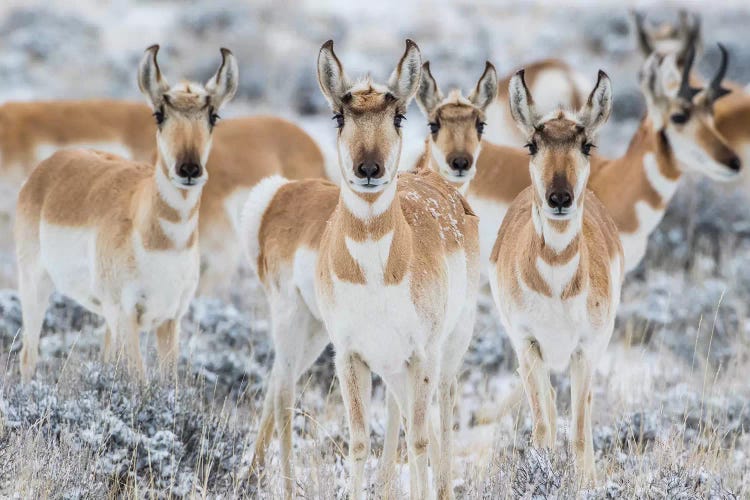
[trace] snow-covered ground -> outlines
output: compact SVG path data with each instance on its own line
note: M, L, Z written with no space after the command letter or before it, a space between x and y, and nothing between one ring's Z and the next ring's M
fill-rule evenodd
M489 59L504 73L528 61L551 56L564 58L592 80L600 66L611 75L615 90L615 115L600 137L600 150L612 155L623 153L643 108L635 77L640 61L628 23L627 8L615 2L431 2L261 1L247 2L117 1L39 2L5 0L0 6L0 100L114 96L139 100L134 67L144 47L157 42L165 48L160 62L167 75L207 78L216 67L220 45L230 47L239 58L242 80L239 100L228 107L226 116L269 112L292 118L312 134L334 163L332 125L315 80L315 58L320 44L330 37L351 75L367 72L385 79L401 53L406 36L418 42L442 88L473 86ZM13 260L8 250L8 220L0 222L0 325L0 497L206 496L278 498L282 487L277 458L274 454L261 484L247 474L258 424L259 407L273 354L268 339L268 318L264 296L249 271L238 273L230 297L196 300L184 322L179 387L175 389L154 380L144 387L135 387L115 369L98 363L103 330L99 319L57 296L50 305L41 344L42 360L36 381L26 387L18 382L20 306L13 287ZM750 208L745 186L719 186L704 179L686 178L665 219L651 239L647 258L626 282L613 342L595 377L594 428L599 487L579 494L587 498L747 498L750 494L750 322ZM475 335L461 378L454 471L458 498L569 498L577 495L566 445L569 383L565 375L555 377L561 418L558 447L544 455L528 447L531 425L525 403L505 405L501 417L488 420L516 384L514 356L497 320L489 294L482 295ZM342 498L345 483L346 425L328 352L301 381L294 437L299 492L307 498ZM715 41L722 40L732 53L729 78L750 83L750 50L746 43L750 9L740 1L720 5L688 4L703 13L706 49L700 68L708 72L715 64ZM415 105L407 117L405 163L416 154L428 127ZM375 385L372 473L382 442L384 415L381 386ZM662 20L673 14L678 6L638 4ZM145 350L153 357L153 338L144 335ZM402 490L408 490L407 467L402 464Z

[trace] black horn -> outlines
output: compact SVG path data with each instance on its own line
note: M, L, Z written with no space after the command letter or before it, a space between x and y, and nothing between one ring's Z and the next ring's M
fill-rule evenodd
M700 51L701 45L701 27L700 18L697 14L682 10L679 16L680 18L678 30L677 30L682 42L682 46L677 61L679 65L684 64L689 54L690 50L696 51Z
M709 97L712 102L731 92L730 90L722 87L722 82L726 74L729 58L728 51L720 42L718 45L721 55L720 65L714 77L709 84Z
M677 96L692 103L693 97L702 89L691 87L690 84L690 74L693 64L695 56L695 49L691 46L686 54L682 75L681 85Z
M631 11L636 32L639 47L644 56L648 57L653 51L653 47L650 36L646 28L644 15L640 12L636 10Z

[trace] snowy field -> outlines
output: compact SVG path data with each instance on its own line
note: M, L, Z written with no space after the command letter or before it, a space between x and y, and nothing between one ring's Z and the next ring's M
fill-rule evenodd
M721 187L703 178L686 177L662 224L652 236L644 263L626 279L614 338L596 373L593 415L598 487L576 492L567 444L568 376L555 376L561 420L556 450L545 455L530 448L531 421L525 403L505 406L500 419L486 419L517 383L515 359L494 312L490 293L482 294L474 340L465 360L460 382L454 470L457 498L749 498L750 494L750 228L749 183ZM224 115L271 113L297 120L320 143L332 163L334 132L314 75L318 47L330 37L351 75L368 71L383 80L401 55L406 36L416 40L442 88L474 86L488 58L504 74L527 61L560 56L593 81L599 67L610 73L615 88L615 110L598 143L605 155L622 154L644 109L636 81L640 59L628 20L628 7L615 2L398 2L294 1L147 2L134 0L58 2L3 1L0 5L0 100L105 97L138 99L135 66L146 45L162 43L161 64L167 74L205 79L214 71L220 45L230 47L239 59L242 88ZM248 473L265 385L273 356L268 337L268 309L256 278L247 269L237 274L229 296L196 300L183 324L179 387L175 389L155 381L136 388L115 368L98 363L104 330L101 320L57 296L50 305L41 342L41 361L34 383L21 385L18 367L20 306L15 292L8 220L0 215L0 408L0 497L23 498L182 497L279 498L282 486L275 446L264 479L259 482ZM305 498L344 498L347 437L344 412L328 352L299 383L294 439L299 495ZM725 42L732 56L728 77L744 84L750 82L749 7L741 1L720 4L687 4L702 13L706 53L698 68L706 72L716 65L715 41ZM372 429L373 457L367 466L371 481L382 442L384 419L382 387L375 383ZM416 105L408 113L404 162L414 157L428 129ZM658 19L675 17L677 4L638 5ZM149 358L155 357L153 337L142 337ZM402 491L408 491L407 467L402 456Z

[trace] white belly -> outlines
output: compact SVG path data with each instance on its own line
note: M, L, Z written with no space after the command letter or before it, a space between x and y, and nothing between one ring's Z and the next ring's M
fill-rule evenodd
M487 278L487 270L492 249L496 240L500 226L508 209L509 205L499 202L475 196L469 194L468 200L473 210L479 217L480 262L481 282L486 284Z
M121 304L125 311L136 311L140 317L142 328L151 328L166 320L179 318L186 311L198 285L200 261L198 246L194 245L190 250L146 250L142 247L139 236L134 236L133 245L137 273L128 279L123 279Z
M42 265L47 272L57 290L93 310L99 311L93 299L99 300L98 294L95 288L94 274L96 249L96 235L93 229L64 227L45 223L41 223L40 228L40 253Z

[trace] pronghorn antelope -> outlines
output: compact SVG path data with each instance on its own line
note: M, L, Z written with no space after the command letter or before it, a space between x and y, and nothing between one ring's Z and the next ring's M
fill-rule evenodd
M324 160L319 148L310 136L297 126L286 120L268 115L223 120L213 135L212 147L206 166L211 173L211 182L204 187L199 225L202 262L201 268L200 293L211 293L222 287L236 269L241 251L239 239L228 237L236 232L242 203L250 190L260 179L277 173L291 179L325 177ZM156 130L151 109L145 104L112 100L93 100L89 101L59 101L7 103L0 108L0 198L8 207L0 206L0 212L13 212L18 191L33 167L59 149L95 148L138 161L152 161L156 152L154 137Z
M687 70L681 75L676 64L676 55L661 56L655 53L642 67L641 88L648 104L647 112L624 155L616 159L607 159L592 153L589 186L604 204L617 224L625 253L625 270L629 271L636 267L645 253L648 237L661 220L684 170L692 170L720 181L731 180L737 176L740 166L737 156L714 127L712 121L712 104L723 94L712 89L720 87L725 59L710 86L698 92L687 84L685 78L693 62L693 56L686 58ZM517 148L493 145L483 140L474 176L465 176L469 188L464 188L470 204L479 217L481 260L487 263L501 221L511 202L531 181L526 164L528 160L527 153ZM453 150L431 138L433 149L437 148L443 157L452 156ZM462 179L450 174L448 179L455 183ZM427 88L439 89L434 83Z
M273 429L270 413L276 411L276 426L282 434L282 463L291 488L291 428L290 415L295 379L313 362L327 342L326 328L336 350L336 366L350 425L350 495L356 499L362 496L364 464L369 454L369 408L372 371L379 373L389 390L389 436L397 435L398 413L390 402L395 402L404 418L410 460L412 497L421 498L428 494L426 451L429 443L427 409L437 388L441 415L440 438L435 458L437 490L441 497L452 497L450 477L452 416L456 371L469 342L473 328L478 277L478 248L476 220L460 194L430 169L397 175L402 140L400 127L406 107L418 88L421 61L418 47L408 39L404 55L386 86L373 83L369 78L354 84L347 78L330 41L322 46L317 64L320 87L332 107L339 128L337 146L342 177L340 188L323 181L288 182L276 177L262 182L251 192L242 217L249 255L266 289L271 307L276 358L269 387L275 398L266 397L255 456L262 454ZM395 443L388 443L382 459L387 463L395 453Z
M131 369L142 377L144 372L139 343L139 331L155 328L161 367L174 369L178 352L179 322L194 294L199 279L198 216L202 187L209 177L205 167L218 110L233 97L238 85L237 63L230 50L222 49L222 63L216 74L204 86L186 82L170 88L161 72L156 59L158 48L155 44L147 50L139 66L138 77L139 87L153 109L157 125L157 157L153 165L133 162L108 153L82 150L60 151L41 163L33 172L21 190L18 201L15 234L23 319L23 349L21 353L21 372L27 380L33 375L37 361L39 336L49 295L54 288L104 317L108 328L104 351L105 357L112 355L110 343L114 342L124 349Z
M724 47L719 45L722 61L718 72L707 88L713 97L712 102L715 128L723 135L727 142L740 156L743 162L750 162L750 93L738 83L724 82L727 88L723 88L722 81L726 70L728 57ZM700 25L700 19L697 15L681 11L679 24L675 27L665 23L660 29L655 29L647 24L642 14L634 13L635 26L641 51L647 57L654 52L664 55L672 53L678 54L678 69L684 69L685 56L691 48L697 52L702 49ZM725 94L729 95L719 100L717 99ZM698 83L697 79L692 83Z
M526 78L531 89L537 96L537 107L542 111L551 111L561 106L576 110L582 104L586 96L581 76L563 61L555 59L545 59L525 66ZM503 145L516 145L521 142L523 138L509 113L509 96L507 91L510 80L515 72L511 72L499 82L497 93L497 100L489 105L486 111L487 121L485 140L494 144Z
M503 325L511 340L519 362L519 371L532 413L534 446L554 449L556 434L555 392L550 382L549 370L562 370L571 365L571 442L579 479L587 484L596 481L591 423L592 399L592 380L594 364L605 351L611 337L623 279L623 253L615 224L596 195L586 188L593 137L610 115L612 96L610 79L600 70L596 85L585 104L578 113L559 111L539 117L521 71L510 82L511 112L526 137L530 154L529 170L533 182L516 197L501 225L490 260L491 288Z
M493 65L487 61L484 71L472 93L466 99L457 88L444 97L431 73L429 62L424 62L422 69L419 88L416 98L418 105L429 122L430 134L426 141L426 150L417 163L429 162L430 166L450 182L454 183L463 194L476 172L475 164L482 148L482 136L485 125L485 111L494 100L497 94L497 75ZM497 148L492 143L484 143L491 149Z

